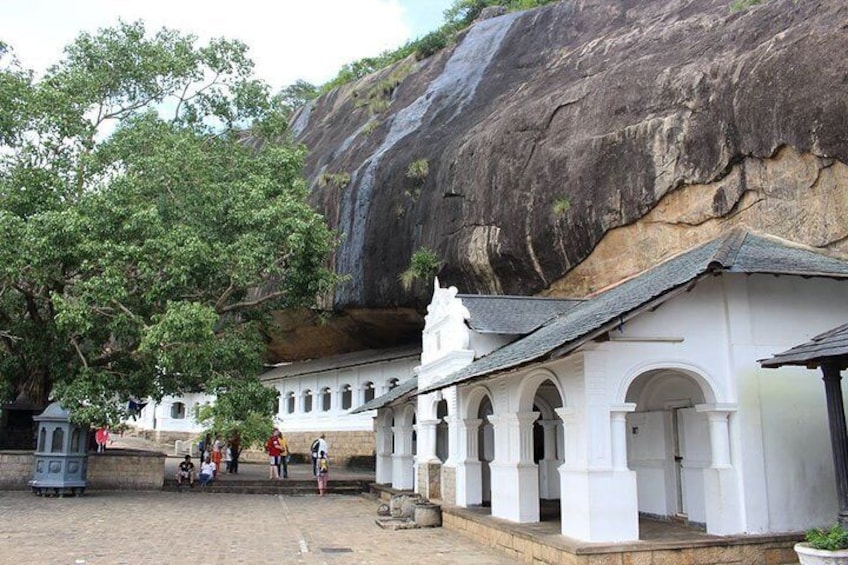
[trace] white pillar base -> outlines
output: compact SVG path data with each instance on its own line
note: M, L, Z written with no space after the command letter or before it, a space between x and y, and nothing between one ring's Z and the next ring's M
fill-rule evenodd
M392 487L399 490L413 490L415 482L413 460L412 455L399 455L395 454L392 458Z
M565 469L560 466L562 535L588 542L616 542L635 541L639 540L637 484L635 472L628 470L610 470L596 471Z
M456 469L456 505L462 507L482 505L482 466L481 461L471 461L457 462Z
M501 463L491 462L490 466L491 474L491 512L492 516L519 523L533 523L540 521L538 471L536 463Z
M392 480L392 453L386 453L376 455L375 482L378 484L391 484Z
M540 498L548 500L560 499L560 480L558 468L562 462L552 459L544 459L539 462L539 488Z
M717 535L727 535L744 533L740 503L737 472L733 467L725 468L707 468L703 470L707 528L707 533Z

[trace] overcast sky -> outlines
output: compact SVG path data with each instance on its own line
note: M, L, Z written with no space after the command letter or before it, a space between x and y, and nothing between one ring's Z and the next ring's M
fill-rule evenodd
M108 0L0 0L0 39L12 46L25 67L41 71L60 59L62 49L82 31L94 32L99 28L115 25L119 18L128 21L143 20L149 30L167 27L196 35L202 40L214 37L240 39L250 47L250 54L256 65L256 74L276 90L301 78L318 85L332 78L344 63L400 46L408 39L420 36L442 24L444 10L453 4L453 0Z

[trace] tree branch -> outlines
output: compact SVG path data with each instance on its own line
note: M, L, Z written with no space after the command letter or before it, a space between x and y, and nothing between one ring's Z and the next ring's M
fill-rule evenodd
M71 343L76 351L76 352L82 363L84 368L88 369L88 365L87 361L80 348L77 342L76 337L71 337Z
M216 312L221 314L254 307L285 296L287 293L284 291L277 291L279 292L274 292L254 300L240 302L221 307L219 308L216 303Z

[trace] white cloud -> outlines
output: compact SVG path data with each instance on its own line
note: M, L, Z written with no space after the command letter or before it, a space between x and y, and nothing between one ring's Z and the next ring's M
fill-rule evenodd
M240 39L250 46L257 74L276 89L302 78L317 85L332 78L344 63L397 47L409 38L412 32L406 22L400 0L241 0L237 2L219 0L111 0L1 0L0 5L0 39L10 44L26 67L41 71L61 59L61 50L82 31L93 32L102 27L113 26L120 17L127 21L144 20L149 31L165 26L196 35L203 41L215 36Z

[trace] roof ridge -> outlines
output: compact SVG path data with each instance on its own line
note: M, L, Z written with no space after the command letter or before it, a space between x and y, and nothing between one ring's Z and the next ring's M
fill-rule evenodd
M562 297L540 296L505 295L487 294L479 294L462 293L455 295L459 298L463 298L496 299L532 300L549 301L584 301L586 298L576 297Z
M749 232L744 228L738 226L733 228L725 235L719 248L714 254L708 264L708 269L725 269L731 267L734 263L739 252Z

